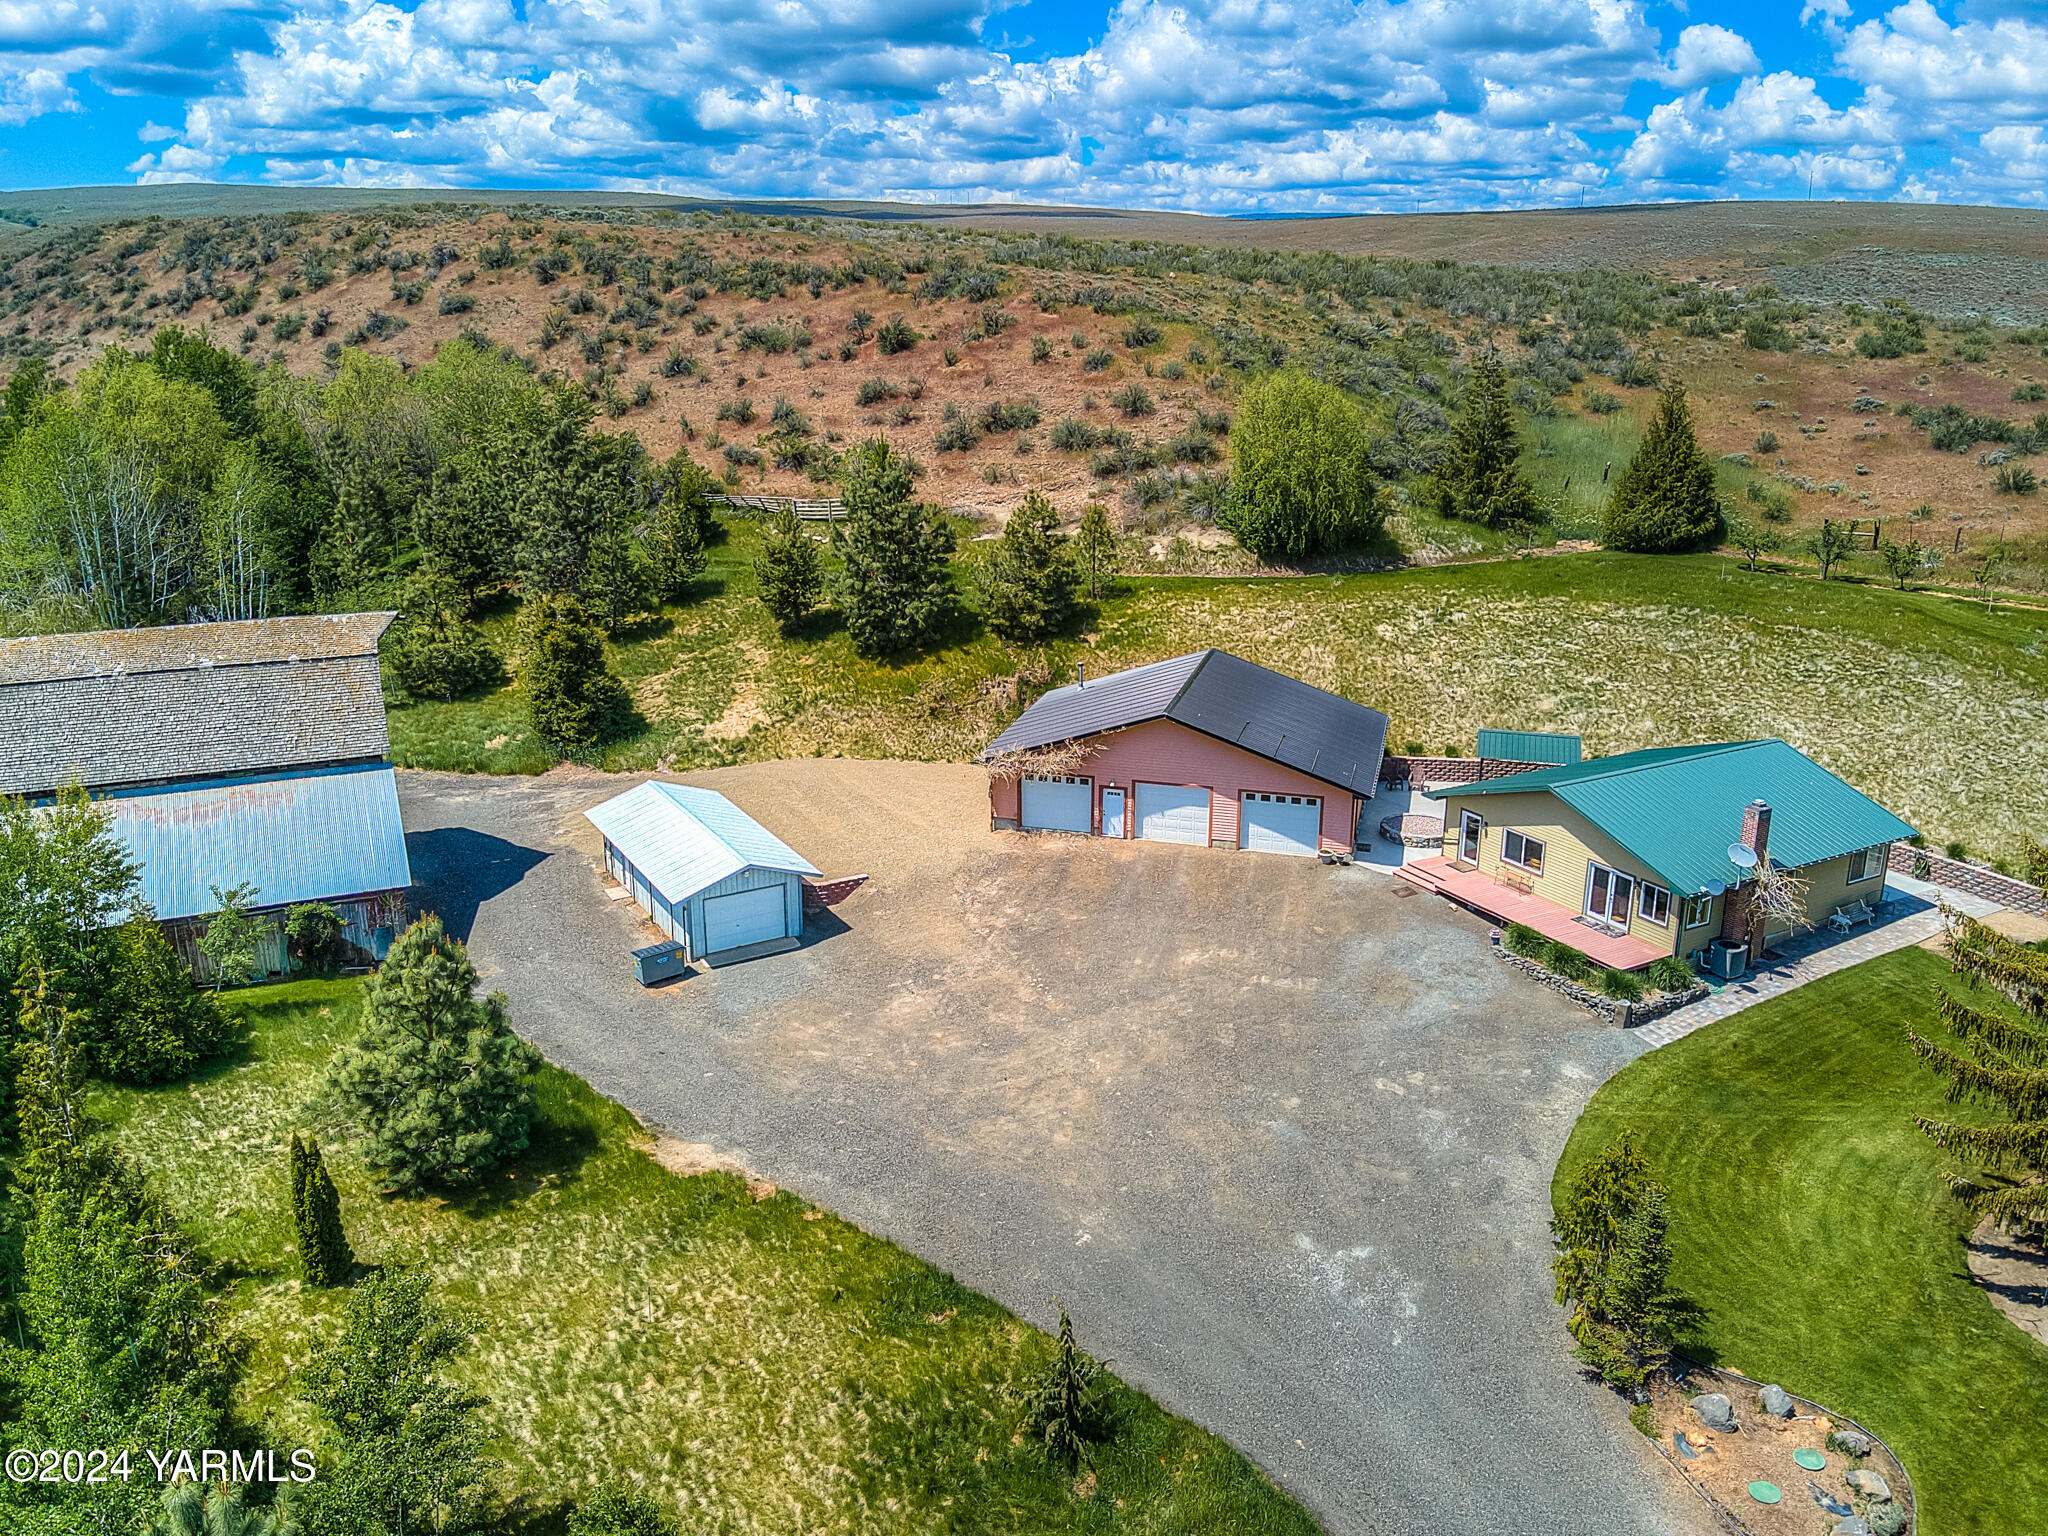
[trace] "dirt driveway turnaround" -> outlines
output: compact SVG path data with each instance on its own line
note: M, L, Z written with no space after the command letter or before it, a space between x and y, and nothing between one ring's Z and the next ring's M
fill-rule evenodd
M767 1177L894 1239L1043 1324L1059 1294L1085 1342L1129 1379L1245 1450L1337 1532L1571 1536L1707 1530L1612 1401L1579 1385L1548 1288L1547 1179L1579 1108L1637 1047L1490 959L1480 923L1369 870L1199 849L988 833L982 774L959 766L810 759L684 776L721 790L833 875L869 872L874 880L790 952L645 993L631 981L626 949L648 941L629 907L600 893L596 837L579 812L634 780L568 770L527 781L402 772L399 783L415 877L545 1053L680 1138L713 1144Z

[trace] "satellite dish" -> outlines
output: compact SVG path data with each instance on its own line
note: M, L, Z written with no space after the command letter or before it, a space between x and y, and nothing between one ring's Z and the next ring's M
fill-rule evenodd
M1700 897L1709 899L1723 895L1727 888L1726 884L1721 882L1707 882L1701 884L1697 893Z
M1746 845L1738 842L1728 846L1727 855L1730 862L1741 868L1755 868L1758 862L1758 857L1755 851Z

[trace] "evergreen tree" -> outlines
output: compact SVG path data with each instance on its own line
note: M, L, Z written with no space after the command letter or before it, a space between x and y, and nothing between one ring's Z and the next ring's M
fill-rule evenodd
M1936 994L1939 1017L1961 1049L1951 1049L1907 1030L1910 1048L1946 1081L1948 1098L1992 1105L2006 1113L2005 1121L1972 1125L1918 1116L1915 1123L1937 1146L1973 1159L2004 1176L1994 1181L1975 1176L1953 1176L1951 1186L1975 1213L2042 1244L2048 1236L2048 1184L2037 1176L2048 1168L2048 956L1960 913L1948 912L1945 945L1952 967L1974 986L2000 992L2018 1009L2018 1018L2000 1009L1971 1007L1944 990Z
M635 539L635 531L654 509L655 483L646 453L634 433L588 435L580 443L571 493L588 525L582 572L576 588L587 611L608 634L616 634L654 605L653 577Z
M447 700L498 686L504 678L503 662L477 626L467 616L470 604L457 582L444 571L437 556L422 564L407 581L400 598L401 618L386 636L382 650L400 684L414 696Z
M192 1482L177 1482L163 1488L161 1511L144 1536L296 1536L297 1530L285 1508L248 1508L241 1485L208 1485Z
M1023 1432L1027 1438L1037 1443L1050 1461L1068 1471L1090 1456L1090 1445L1105 1433L1103 1367L1076 1345L1068 1312L1061 1306L1059 1333L1052 1362L1019 1393L1024 1405Z
M140 866L113 829L110 805L93 801L83 788L61 789L52 804L33 808L22 798L0 796L0 939L0 983L12 983L32 961L61 979L66 994L89 1005L106 993L114 957L113 930L135 899ZM12 1038L15 994L11 985L0 986L0 1042Z
M127 922L118 927L114 941L117 956L105 995L91 1013L87 1046L94 1069L104 1077L123 1083L156 1083L183 1077L222 1052L231 1036L234 1026L215 994L196 986L190 971L147 907L139 904Z
M384 571L393 553L393 530L390 503L386 490L371 464L357 460L344 467L335 503L312 556L314 586L319 594L330 601L345 598Z
M775 515L765 525L763 551L755 564L758 596L785 635L793 633L816 606L823 594L824 580L819 542L810 537L792 511Z
M466 619L484 590L504 581L510 573L512 542L512 509L519 501L517 455L509 445L495 437L443 464L435 473L429 491L414 504L414 535L439 575L452 584L462 599L462 616Z
M569 1515L567 1536L676 1536L676 1522L645 1492L615 1484L606 1484L599 1487Z
M587 750L629 727L634 713L625 687L607 668L602 633L589 622L579 601L572 596L545 596L531 600L528 616L527 654L521 673L532 726L544 743L565 755Z
M1611 549L1650 553L1684 552L1709 546L1719 535L1722 517L1713 464L1698 444L1684 388L1675 379L1662 388L1652 421L1609 498L1604 518L1603 543Z
M395 1270L371 1273L348 1294L341 1336L318 1354L299 1378L301 1397L324 1415L335 1431L336 1459L294 1499L293 1511L308 1536L413 1536L419 1532L471 1530L480 1516L492 1466L484 1451L486 1437L476 1412L489 1401L447 1382L442 1370L466 1346L471 1333L427 1298L427 1277Z
M1691 1309L1669 1286L1670 1258L1665 1190L1655 1181L1628 1134L1589 1161L1572 1177L1551 1227L1557 1250L1553 1264L1558 1302L1572 1306L1568 1326L1579 1347L1577 1354L1611 1384L1628 1391L1639 1388L1665 1366L1670 1334Z
M715 482L682 448L663 467L659 481L659 499L647 526L646 543L657 591L665 601L680 601L708 563L708 547L716 535L717 527L708 498Z
M1116 549L1115 535L1109 522L1106 508L1098 503L1090 503L1084 510L1074 541L1074 552L1081 570L1085 573L1089 598L1100 598L1104 575L1113 567Z
M1544 511L1527 476L1518 468L1522 444L1507 386L1506 372L1491 350L1481 358L1466 391L1461 415L1453 430L1451 446L1432 488L1431 503L1440 516L1477 522L1494 529L1522 527L1544 521Z
M346 1283L356 1262L342 1226L338 1194L328 1174L317 1141L294 1134L290 1146L290 1172L293 1222L302 1269L309 1283L328 1288Z
M934 641L956 612L956 597L948 576L947 559L954 549L953 535L940 517L912 500L913 478L910 462L878 435L849 452L841 475L848 516L834 530L843 561L837 600L856 650L869 658L893 655Z
M547 389L540 405L540 429L519 447L516 463L519 490L512 505L513 569L526 597L577 592L583 584L590 542L597 528L596 509L584 495L584 435L594 409L581 390L565 384Z
M539 1054L510 1029L502 994L476 999L477 975L462 944L446 935L440 918L428 914L402 933L365 989L361 1031L329 1061L317 1101L331 1121L349 1128L360 1141L366 1161L383 1172L388 1189L410 1192L425 1186L468 1184L526 1148L533 1109L527 1078L540 1064Z
M1065 624L1073 612L1077 580L1067 537L1059 531L1057 512L1048 498L1034 490L1011 515L979 578L984 619L996 634L1010 642L1042 640Z

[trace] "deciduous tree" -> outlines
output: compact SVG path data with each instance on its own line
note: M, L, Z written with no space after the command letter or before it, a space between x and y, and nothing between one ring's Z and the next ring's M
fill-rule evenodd
M1385 517L1372 478L1365 418L1356 403L1336 387L1292 370L1270 375L1247 389L1231 434L1232 496L1223 520L1242 545L1264 562L1305 558L1368 541L1380 532Z

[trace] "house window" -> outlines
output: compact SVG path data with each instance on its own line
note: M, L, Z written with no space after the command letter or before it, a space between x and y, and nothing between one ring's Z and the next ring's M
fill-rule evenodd
M1702 927L1709 923L1711 914L1712 898L1704 895L1687 896L1684 906L1684 925L1687 929Z
M1883 865L1877 849L1861 849L1849 855L1847 877L1848 883L1855 883L1871 878Z
M1646 883L1639 886L1639 913L1645 921L1661 926L1668 926L1670 898L1670 892L1664 888Z
M1506 861L1538 876L1542 873L1545 850L1545 842L1529 837L1517 830L1509 829L1503 833L1502 857Z

